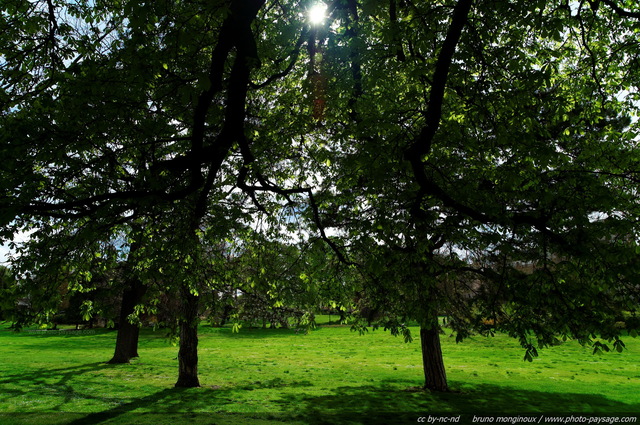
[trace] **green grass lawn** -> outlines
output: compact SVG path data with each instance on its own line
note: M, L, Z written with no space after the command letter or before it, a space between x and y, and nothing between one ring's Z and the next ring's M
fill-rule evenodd
M476 337L459 344L445 335L442 340L449 381L454 391L442 394L419 391L422 381L419 341L407 344L383 331L370 332L361 336L342 326L322 326L306 335L291 330L269 329L243 329L236 335L228 328L201 327L199 358L200 389L173 389L177 374L177 348L168 343L163 331L142 330L140 342L140 358L130 365L108 365L103 363L112 356L116 332L103 330L84 332L11 332L4 326L0 331L0 424L24 423L41 424L181 424L289 423L293 424L416 423L417 417L438 414L500 414L511 415L534 414L640 414L640 341L627 337L627 351L596 356L573 341L542 351L534 363L523 362L523 351L515 341L501 335L492 338Z

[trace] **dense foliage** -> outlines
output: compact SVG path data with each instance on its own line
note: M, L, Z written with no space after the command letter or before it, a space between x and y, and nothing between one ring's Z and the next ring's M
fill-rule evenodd
M627 1L488 1L336 0L328 5L326 20L312 25L305 16L311 4L294 1L123 1L5 0L0 20L0 128L0 231L6 241L19 231L33 231L17 263L19 273L31 278L32 293L48 294L61 276L79 292L91 286L92 276L126 261L135 281L156 282L159 293L180 300L180 386L197 386L197 326L200 296L242 286L230 283L230 264L253 249L239 241L265 231L263 261L247 282L277 306L287 302L309 307L320 291L312 282L333 282L333 289L322 289L335 305L362 302L377 310L394 333L410 318L420 323L427 388L447 389L438 337L438 316L445 314L458 337L502 330L519 339L529 359L560 335L605 349L600 336L621 350L622 322L633 335L638 327L638 175L640 169L635 112L639 79L640 8ZM308 279L313 273L280 264L287 255L286 240L325 241L327 264L341 263L323 279ZM322 269L315 257L313 276Z

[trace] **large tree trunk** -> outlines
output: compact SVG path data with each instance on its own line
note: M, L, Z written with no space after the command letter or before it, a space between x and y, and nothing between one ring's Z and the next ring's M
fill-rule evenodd
M183 308L182 309L182 316L179 321L180 345L178 356L179 364L179 375L175 387L200 387L197 371L198 359L198 354L197 350L198 344L197 328L198 324L198 307L199 301L198 296L194 295L186 287L181 291Z
M446 375L440 342L439 327L437 323L429 326L421 325L420 332L421 348L422 352L425 381L424 388L435 391L448 391Z
M128 316L135 312L135 306L141 302L143 297L147 290L147 286L143 284L136 277L130 281L130 285L123 292L118 330L115 351L113 358L108 363L112 364L129 363L132 358L138 357L137 347L138 349L139 326L129 322Z

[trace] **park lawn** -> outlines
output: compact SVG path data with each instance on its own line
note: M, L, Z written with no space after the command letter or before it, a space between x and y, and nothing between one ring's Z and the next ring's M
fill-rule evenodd
M361 336L344 326L321 326L307 334L283 329L245 329L233 334L230 328L214 328L203 324L200 330L199 371L202 388L182 389L173 388L177 375L177 348L169 343L163 331L142 330L139 351L141 357L128 365L110 365L103 363L112 356L116 333L102 329L87 331L11 332L4 325L0 335L0 424L22 423L41 424L130 424L230 424L241 423L264 424L289 423L293 424L414 423L418 417L430 414L640 414L640 340L627 338L625 352L593 356L590 349L571 342L540 351L540 356L531 363L523 361L523 351L515 341L502 334L491 338L475 337L458 344L451 337L443 336L442 342L450 385L454 391L442 394L420 391L422 376L419 340L407 344L383 331L371 331Z

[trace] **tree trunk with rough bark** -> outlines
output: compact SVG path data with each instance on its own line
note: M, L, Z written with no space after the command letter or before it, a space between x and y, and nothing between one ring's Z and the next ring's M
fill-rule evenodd
M448 391L446 375L440 342L439 327L437 323L429 325L431 326L422 325L420 329L420 336L423 361L423 367L425 379L424 388L434 391Z
M199 387L198 370L198 351L197 353L198 341L197 329L198 323L198 312L199 296L192 294L186 286L181 292L183 305L182 312L182 316L179 321L180 345L178 356L179 364L179 375L175 387Z
M129 323L128 316L135 312L135 306L140 303L147 289L146 285L134 278L130 283L129 287L123 291L118 331L114 356L108 363L113 364L129 363L132 358L138 357L138 351L137 353L139 334L139 328L138 324Z

